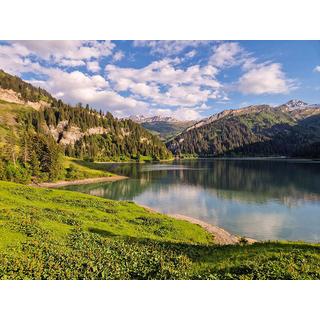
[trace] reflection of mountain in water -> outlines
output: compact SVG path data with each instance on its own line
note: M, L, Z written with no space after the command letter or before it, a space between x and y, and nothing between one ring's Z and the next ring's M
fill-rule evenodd
M316 242L320 241L320 209L320 163L302 163L279 160L275 161L207 159L207 160L178 161L162 164L112 164L110 171L131 177L129 179L113 182L89 185L79 185L64 187L67 189L79 191L106 198L125 200L132 200L164 213L179 213L217 225L235 234L243 235L261 240L274 239L306 240Z
M320 198L320 164L316 163L302 163L286 161L229 160L228 160L199 160L195 161L177 161L173 163L177 166L175 170L172 164L156 165L156 167L152 165L130 164L114 166L113 171L124 175L128 175L134 179L120 181L107 186L108 192L112 198L119 198L119 195L126 195L126 199L131 199L149 188L156 192L163 190L167 190L174 184L183 184L199 186L207 190L213 189L214 193L219 197L227 199L232 199L249 202L263 203L269 200L278 200L290 207L296 205L301 201L318 201Z

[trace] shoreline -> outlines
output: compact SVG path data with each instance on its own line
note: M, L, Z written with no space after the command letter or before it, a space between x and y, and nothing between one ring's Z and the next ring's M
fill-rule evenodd
M70 185L92 184L96 183L105 182L110 182L127 179L129 178L125 176L116 175L114 176L104 177L100 177L83 179L66 181L65 180L61 181L54 182L50 182L34 183L28 185L30 186L36 187L51 188L57 188Z
M230 233L226 230L217 226L205 222L201 220L184 215L180 214L168 214L159 212L147 206L136 203L140 206L153 213L159 213L170 217L179 220L186 221L198 225L214 236L214 244L223 245L239 244L240 238L245 238L248 242L248 244L252 244L259 241L255 239L244 237L237 236Z
M189 222L200 226L211 234L215 236L214 237L215 244L223 245L234 244L239 244L240 239L242 238L246 239L248 244L252 244L258 242L256 239L254 239L246 237L241 237L230 233L226 230L222 228L212 224L207 223L201 220L187 216L179 214L168 214L169 216L178 220L188 221Z
M139 206L145 209L149 212L154 213L165 215L177 220L181 220L189 222L198 225L214 236L214 244L221 245L239 244L240 238L245 238L248 244L251 244L257 242L257 240L251 238L234 235L222 228L205 222L201 220L184 215L180 214L164 213L157 211L154 209L144 205L137 203L135 203ZM97 183L104 182L112 182L130 178L126 176L114 175L116 176L104 177L90 178L79 180L65 181L34 183L28 185L34 187L47 188L57 188L69 185L76 185Z
M195 157L177 158L167 159L155 161L143 161L139 162L135 161L116 161L98 162L95 163L99 164L131 164L162 163L169 162L177 160L181 161L186 160L251 160L264 161L268 160L275 161L287 161L292 162L315 163L320 163L320 159L306 158L298 158L284 157L278 156L280 157L272 156L258 156L256 157Z

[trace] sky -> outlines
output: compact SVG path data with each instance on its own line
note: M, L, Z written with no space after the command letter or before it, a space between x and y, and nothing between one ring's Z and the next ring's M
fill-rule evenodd
M320 41L158 41L154 40L146 41L27 41L0 41L0 69L20 77L24 80L48 90L55 97L73 105L79 102L86 103L98 110L109 111L118 117L137 115L151 116L156 115L171 116L181 120L199 119L227 109L233 109L256 104L278 105L293 99L300 99L309 103L320 103Z

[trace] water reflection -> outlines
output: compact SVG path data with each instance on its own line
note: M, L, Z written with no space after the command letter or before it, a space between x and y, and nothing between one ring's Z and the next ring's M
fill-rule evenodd
M320 163L283 161L231 160L191 160L189 161L177 161L167 164L134 164L110 165L110 170L120 174L130 176L131 179L109 183L66 187L66 189L75 190L106 198L132 200L151 207L165 213L180 213L201 219L208 222L216 224L234 233L261 239L280 239L303 240L320 242Z

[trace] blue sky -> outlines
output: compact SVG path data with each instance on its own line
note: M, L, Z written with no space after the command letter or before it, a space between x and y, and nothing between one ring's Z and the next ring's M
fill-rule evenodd
M173 116L182 120L202 118L228 108L237 108L254 104L265 104L278 105L292 99L300 99L310 103L320 103L320 41L64 41L0 41L0 68L8 72L19 76L35 85L43 87L55 96L69 103L74 104L80 101L98 109L107 110L120 117L138 114Z

